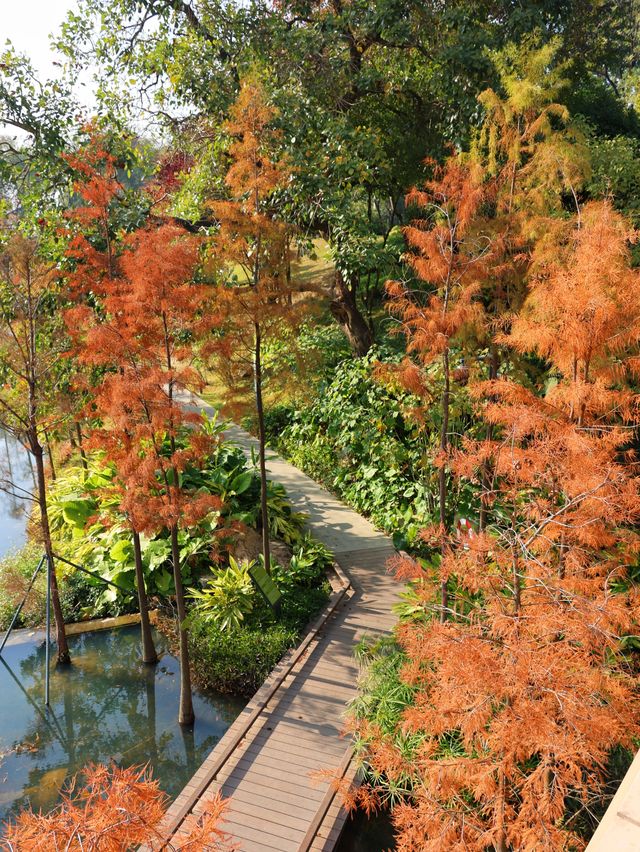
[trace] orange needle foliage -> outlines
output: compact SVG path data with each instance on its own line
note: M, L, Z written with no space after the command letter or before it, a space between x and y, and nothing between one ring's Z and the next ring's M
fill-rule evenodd
M413 189L406 201L425 210L429 218L416 221L405 229L405 237L410 249L405 259L426 287L414 292L398 281L388 281L386 287L390 302L390 310L400 319L402 332L406 335L408 357L396 375L408 390L425 400L425 405L417 414L420 420L426 416L433 398L432 383L426 370L437 361L441 364L442 386L440 396L441 422L438 464L440 528L437 533L443 557L449 552L450 516L447 498L447 481L450 450L449 428L452 378L451 347L454 342L461 342L467 330L481 327L483 319L482 306L478 299L490 249L489 239L476 229L479 208L484 199L481 168L462 164L458 158L450 158L444 167L437 169L433 179L427 182L423 190ZM441 618L445 617L448 604L447 579L443 573L441 584Z
M74 279L76 291L85 300L67 312L67 322L81 362L101 369L102 377L92 391L92 412L102 424L93 431L92 445L101 449L116 468L120 507L132 526L138 581L143 584L138 534L166 529L171 537L176 604L180 629L181 685L179 723L191 724L194 718L191 691L178 532L180 528L188 528L221 507L219 499L212 494L196 494L181 487L181 475L187 467L200 465L212 448L210 437L195 428L202 423L200 416L186 411L178 395L201 382L191 365L195 343L212 327L208 310L209 288L193 280L199 260L200 240L169 224L137 229L118 246L110 238L109 210L116 191L110 157L99 151L100 168L84 169L88 188L81 182L77 188L88 200L75 219L88 230L91 240L81 232L73 244L72 253L76 260ZM107 247L103 252L92 247L97 238ZM97 235L90 230L93 221L102 223ZM98 299L97 309L87 298Z
M230 199L210 202L219 227L213 243L212 261L218 268L221 279L215 289L215 302L220 321L220 329L210 348L217 357L217 367L233 393L238 377L252 373L259 435L261 486L261 510L265 567L270 571L269 528L266 488L265 444L262 390L263 382L263 347L266 340L279 337L285 328L295 325L299 311L293 304L289 273L290 249L290 228L276 216L271 200L273 192L286 186L289 176L285 163L272 160L270 152L276 136L271 126L276 115L276 110L267 104L262 88L254 82L244 82L231 112L231 118L225 127L234 140L229 151L232 162L226 177Z
M180 840L169 842L162 840L161 823L166 807L167 797L144 768L120 768L116 766L90 765L84 772L84 785L77 790L78 776L72 781L70 789L59 806L47 814L23 811L14 823L7 825L0 846L6 852L50 852L58 849L72 852L118 852L143 845L152 852L231 852L239 848L221 828L228 802L217 794L205 803L203 813L195 823L190 824Z
M403 624L398 636L408 658L401 677L415 688L415 701L403 714L401 737L419 734L421 745L408 757L392 740L365 726L359 731L369 742L368 762L391 779L413 778L413 799L393 811L401 852L436 850L550 850L583 848L586 843L566 814L569 802L586 809L601 792L608 755L615 746L631 747L639 731L640 708L633 675L621 650L620 638L637 631L640 600L626 573L639 551L640 489L629 444L635 399L623 386L624 376L637 373L637 345L640 338L640 274L629 267L628 241L633 235L607 202L586 207L568 245L560 245L545 273L533 283L522 313L501 344L546 358L556 379L542 397L511 380L476 382L471 389L480 412L495 430L485 441L468 441L451 462L456 475L480 483L487 460L491 460L492 483L489 522L484 532L459 542L443 558L441 573L455 579L449 620ZM420 566L408 558L396 560L401 576L414 578L425 605L440 611Z
M114 244L111 210L114 203L123 193L123 188L117 178L115 158L107 151L100 134L92 132L88 142L77 154L66 155L65 159L78 176L73 185L74 191L83 203L74 207L69 216L71 232L67 256L77 262L76 268L67 279L70 295L80 297L92 293L99 296L110 291L112 284L111 280L116 273L116 256L117 248ZM97 247L96 242L102 243L104 251Z
M188 365L194 340L209 324L204 318L208 290L192 280L198 256L198 243L174 226L167 225L154 229L141 229L128 239L129 250L121 255L122 278L115 280L114 292L102 300L109 319L96 322L94 313L89 314L82 358L88 363L113 364L118 371L106 374L94 395L95 405L105 425L93 436L117 468L122 482L121 505L137 533L166 529L170 532L180 638L181 673L180 724L191 724L193 720L187 639L184 624L186 616L177 531L191 526L220 507L219 498L209 494L195 494L181 487L181 474L188 466L201 464L212 448L209 437L193 428L184 447L178 441L188 428L201 425L201 416L185 411L178 393L198 383L198 377Z

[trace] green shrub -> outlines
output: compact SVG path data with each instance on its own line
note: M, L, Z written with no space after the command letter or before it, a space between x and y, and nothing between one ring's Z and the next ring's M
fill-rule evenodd
M290 424L295 413L295 408L291 405L278 404L267 409L264 413L265 430L267 434L271 436L278 435ZM255 427L253 420L249 419L247 425L250 431L255 431Z
M289 567L274 566L272 577L282 593L280 609L276 614L257 593L252 596L252 609L244 611L242 619L230 620L212 619L206 610L196 607L189 616L189 638L194 674L200 686L223 692L251 695L261 684L286 651L297 643L306 627L328 600L330 587L325 575L332 558L328 550L309 536L305 536L296 547Z
M284 625L271 625L265 628L244 626L234 630L224 630L196 614L190 621L189 637L192 665L197 682L202 688L249 696L256 691L287 650L294 645L297 639L297 631Z
M310 534L306 534L293 549L293 554L288 568L283 569L276 565L274 576L280 583L291 583L304 587L312 587L320 584L333 563L333 556L327 547L313 538Z
M62 576L60 584L60 596L65 622L69 623L82 620L111 617L138 612L138 607L137 595L113 595L113 599L108 599L105 595L105 584L82 572L71 569Z
M137 612L137 599L120 596L115 601L104 601L105 584L96 579L58 563L57 568L61 604L65 622L70 623L89 618L99 618ZM6 555L0 562L0 630L7 630L16 607L26 592L31 577L42 555L41 545L30 541L20 549ZM16 625L17 628L43 626L45 622L46 592L46 574L43 567L26 601Z
M295 584L288 591L286 587L280 586L283 595L279 617L277 622L296 631L296 638L300 636L307 625L319 612L328 599L330 588L326 581L320 585L313 587L306 587ZM271 619L275 623L275 618L271 615Z
M340 364L331 380L319 386L313 403L295 412L290 423L278 434L269 435L270 441L289 460L361 513L370 517L377 526L394 536L396 546L423 549L417 537L420 530L439 519L437 510L438 468L435 462L439 451L441 414L437 406L431 409L427 420L418 425L414 416L419 400L398 386L391 376L384 378L380 365L397 363L397 354L377 351L361 359L350 358ZM464 480L450 480L448 486L450 523L455 523L455 515L474 517L478 513L477 494ZM451 400L449 429L452 433L473 437L469 400L464 387L458 387ZM437 398L442 380L441 367L436 363L429 370L427 378Z
M67 467L60 472L50 491L50 516L55 545L60 553L120 587L108 587L81 574L70 582L67 597L68 604L73 610L71 620L92 616L116 615L136 608L134 553L130 531L118 510L117 496L109 490L114 471L97 456L90 457L88 475L81 467ZM222 553L238 523L256 527L259 519L260 483L256 471L250 466L241 449L222 440L201 469L187 468L180 473L185 487L194 491L205 491L220 497L223 503L221 512L213 512L192 528L178 532L184 584L194 585L202 574L210 571L212 545L217 543ZM152 596L165 597L174 593L170 540L165 530L151 536L140 536L147 592ZM300 540L304 517L293 511L282 487L270 482L268 496L270 508L271 532L291 544ZM213 421L203 428L218 432L222 427Z
M339 365L332 380L320 386L314 404L295 413L290 424L278 435L271 435L270 439L294 464L328 487L359 511L371 516L376 524L389 531L410 528L415 532L432 520L435 508L436 473L430 461L432 447L437 440L438 425L435 421L421 432L411 421L408 415L416 400L405 392L373 378L374 367L381 355L376 353L359 360L348 359Z
M306 519L306 515L294 511L288 498L284 487L279 482L267 481L267 499L270 533L273 538L281 539L289 545L294 545L302 539Z
M415 689L402 680L401 671L408 658L393 637L387 637L370 645L363 641L356 651L364 668L359 680L359 693L350 706L349 713L358 722L365 721L369 723L395 746L407 759L407 763L417 763L420 750L426 737L420 732L407 734L403 725L404 712L413 705ZM403 800L418 778L412 774L402 773L392 778L386 777L367 762L369 739L362 735L357 735L355 743L356 753L363 759L366 777L374 783L385 805L392 806Z
M253 610L253 605L256 594L249 572L251 566L257 564L244 562L240 564L230 555L229 566L214 573L213 577L200 589L189 589L189 598L195 601L195 611L198 616L224 630L234 631L239 629L246 616Z

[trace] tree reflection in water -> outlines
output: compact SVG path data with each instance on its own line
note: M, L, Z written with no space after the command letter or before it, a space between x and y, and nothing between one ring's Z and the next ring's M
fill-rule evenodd
M22 545L26 539L26 526L27 516L32 507L32 502L29 498L34 492L34 474L30 454L10 435L0 428L0 558L9 551Z
M74 662L71 667L51 668L51 710L44 711L44 647L42 641L9 645L2 654L8 665L0 667L0 756L0 819L5 819L29 803L35 808L48 809L55 803L65 782L87 763L115 761L122 766L150 763L154 776L169 795L175 797L240 712L245 701L231 696L193 693L197 719L193 728L181 729L176 721L179 692L179 667L176 659L169 653L163 636L154 635L160 658L157 668L142 664L139 630L136 626L69 637Z

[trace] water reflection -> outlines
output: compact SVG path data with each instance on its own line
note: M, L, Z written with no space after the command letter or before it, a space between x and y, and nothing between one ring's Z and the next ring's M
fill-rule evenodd
M30 500L23 498L34 491L34 473L30 454L7 432L0 430L0 558L11 549L21 546L26 541L26 520L32 504Z
M42 711L44 688L44 650L41 644L25 643L7 647L3 654L12 673L0 665L0 774L0 819L6 818L28 804L46 809L54 804L67 778L90 761L107 762L112 759L124 766L150 763L162 788L172 797L178 793L243 708L243 700L227 696L194 694L195 727L183 729L176 722L179 692L179 667L176 659L168 653L165 641L158 633L154 637L161 659L155 669L140 662L139 628L131 627L70 637L73 666L52 670L50 711Z

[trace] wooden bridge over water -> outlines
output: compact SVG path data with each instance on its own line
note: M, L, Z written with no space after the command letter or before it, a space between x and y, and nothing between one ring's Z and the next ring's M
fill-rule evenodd
M335 848L347 816L330 780L316 776L319 771L330 770L350 779L354 777L351 742L342 734L345 706L357 693L358 667L353 655L355 646L364 636L373 637L391 632L395 620L391 608L402 588L386 572L385 563L394 551L389 539L304 474L273 454L268 461L269 477L283 484L295 509L307 513L310 532L333 551L337 565L330 602L299 648L283 660L213 750L168 811L163 833L176 841L201 812L205 799L218 791L232 800L224 827L240 845L241 852L329 852ZM226 434L249 452L255 440L234 426Z

